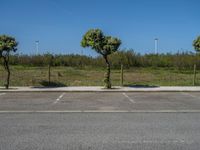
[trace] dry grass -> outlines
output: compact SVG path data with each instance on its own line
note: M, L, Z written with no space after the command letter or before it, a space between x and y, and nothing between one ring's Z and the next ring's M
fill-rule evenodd
M132 68L134 69L125 70L124 75L124 85L145 85L166 86L191 86L193 82L193 72L188 70L182 71L168 69L158 68ZM92 68L79 69L68 67L53 67L51 74L51 80L53 83L53 85L66 86L102 86L103 82L102 81L104 77L104 69ZM48 68L44 67L33 67L11 66L11 86L37 86L46 85L48 78ZM112 81L112 85L120 85L120 70L112 70L112 76L111 74ZM5 82L6 73L1 66L0 69L0 86L3 86ZM197 85L200 85L200 74L197 74Z

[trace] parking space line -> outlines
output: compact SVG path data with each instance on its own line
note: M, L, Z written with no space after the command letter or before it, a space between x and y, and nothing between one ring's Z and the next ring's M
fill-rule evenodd
M65 94L66 93L62 93L53 103L54 104L58 103L62 98Z
M121 93L132 103L134 103L136 102L125 93Z
M5 93L0 93L0 96L7 94Z
M200 101L200 98L191 94L184 92L180 92L184 95L189 96L195 98L195 99L199 99Z

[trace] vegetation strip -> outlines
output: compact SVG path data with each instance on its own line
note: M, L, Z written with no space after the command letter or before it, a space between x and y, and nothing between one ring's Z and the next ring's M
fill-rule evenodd
M101 68L106 66L106 72L104 75L104 86L109 89L114 85L121 85L138 86L136 85L150 87L160 85L167 85L171 86L175 85L179 85L183 86L188 85L200 85L197 68L198 69L200 65L200 59L199 55L200 51L200 35L195 39L192 44L197 53L182 53L181 55L177 54L145 54L143 55L134 53L134 51L130 51L120 50L121 40L115 37L105 35L100 29L90 29L84 35L81 41L81 46L85 48L89 47L102 56L94 59L91 57L76 55L71 55L67 61L63 61L67 55L60 55L44 54L44 56L38 55L33 56L13 55L17 50L18 43L15 38L8 35L0 35L0 65L2 65L6 72L3 76L0 74L0 86L3 85L9 90L10 82L14 85L23 86L31 86L40 84L41 85L50 87L61 86L68 86L72 86L71 82L75 82L76 85L102 85L100 81L103 75L101 70L101 74L95 73L97 67L101 66ZM120 82L120 71L115 71L119 74L116 76L110 73L112 68L119 69L121 65L126 69L137 67L150 67L155 69L154 73L150 73L150 70L144 73L140 71L138 74L130 76L125 73L121 73L125 76L121 79L127 80L129 77L131 81ZM62 74L58 71L56 75L52 73L52 66L65 66L82 68L82 70L77 73L64 70ZM10 65L18 65L31 67L32 66L37 66L36 71L31 72L29 69L27 74L22 69L21 74L15 73L10 67ZM95 71L88 74L85 68L88 67L93 67ZM164 74L156 70L161 67L163 72L168 68L168 72ZM64 78L63 73L68 73L70 72L68 78ZM41 66L49 68L45 71L41 71ZM15 76L10 77L11 75L11 70ZM115 78L111 85L111 79ZM134 68L131 73L136 72ZM39 60L40 64L38 61L33 61L34 59ZM41 73L41 74L37 75L37 71ZM35 74L39 77L35 79ZM77 74L82 79L76 77ZM172 68L173 74L170 72ZM91 79L87 77L91 75ZM0 72L3 70L0 67ZM104 60L105 64L103 63L102 59ZM45 59L40 59L44 57ZM191 74L192 67L193 70ZM26 77L26 82L24 81ZM5 82L6 77L6 84ZM18 79L11 79L16 78Z

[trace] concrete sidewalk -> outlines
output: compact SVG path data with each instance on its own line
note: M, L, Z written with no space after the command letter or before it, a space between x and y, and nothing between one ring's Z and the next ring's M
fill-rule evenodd
M170 86L152 87L141 87L143 86L137 87L127 87L113 86L113 88L111 89L106 89L102 87L98 86L72 86L68 87L9 87L11 88L7 90L3 87L0 87L0 92L200 92L200 87L190 86Z

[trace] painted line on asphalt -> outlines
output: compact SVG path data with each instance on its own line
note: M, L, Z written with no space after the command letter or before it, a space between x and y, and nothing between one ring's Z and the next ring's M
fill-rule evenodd
M62 98L65 94L66 93L62 93L53 103L54 104L58 103Z
M136 102L125 93L121 93L132 103L134 103Z
M200 98L196 96L185 92L181 92L182 94L188 96L192 97L196 99L199 99L200 101Z
M41 110L15 110L17 111L9 110L2 110L1 112L0 110L0 114L7 113L200 113L200 110L129 110L131 111L125 110L43 110L45 111Z
M192 145L192 142L187 141L187 142L183 139L176 139L172 140L140 140L126 141L128 140L123 141L123 140L119 142L121 143L125 143L140 144L161 144L174 143L178 144L179 142L179 144L186 143L191 143Z
M0 93L0 96L7 94L5 93Z

